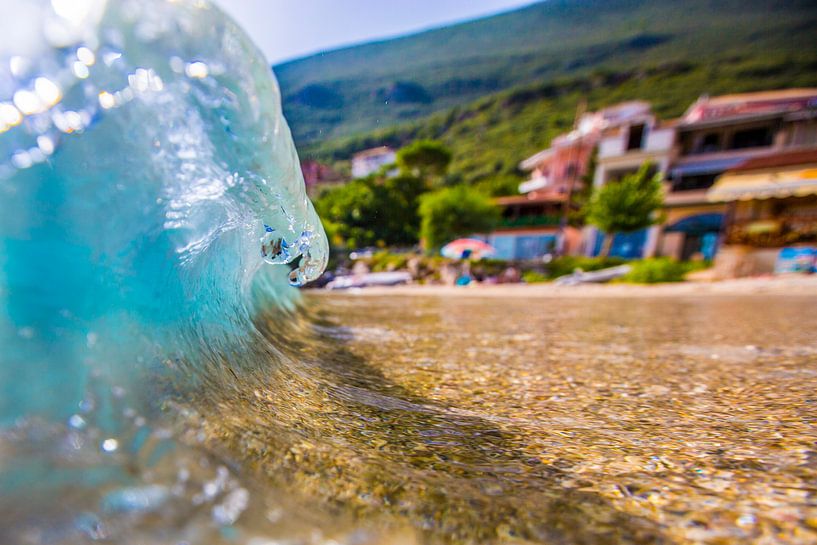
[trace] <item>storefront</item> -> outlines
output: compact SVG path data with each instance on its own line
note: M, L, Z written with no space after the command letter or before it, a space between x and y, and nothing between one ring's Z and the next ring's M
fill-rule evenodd
M710 202L726 203L727 211L724 221L724 249L734 262L729 268L736 270L749 271L753 274L768 273L774 270L775 261L784 248L807 248L817 246L817 150L783 153L751 160L720 176L707 195Z
M817 150L786 153L749 161L721 176L707 194L709 201L729 203L725 232L727 244L769 248L808 243L817 243Z

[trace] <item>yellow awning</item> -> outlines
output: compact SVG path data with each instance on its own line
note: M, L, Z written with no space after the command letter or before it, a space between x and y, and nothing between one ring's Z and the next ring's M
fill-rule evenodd
M742 172L727 173L719 177L716 182L707 193L707 200L711 202L724 202L812 195L817 193L817 164L811 165L798 165L790 167L782 167Z

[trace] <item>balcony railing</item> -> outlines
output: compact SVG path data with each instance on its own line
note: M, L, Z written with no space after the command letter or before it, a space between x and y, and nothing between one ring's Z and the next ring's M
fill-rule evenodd
M532 216L521 216L513 218L502 218L499 225L506 228L525 227L552 226L557 226L560 222L560 217L555 215L536 215Z

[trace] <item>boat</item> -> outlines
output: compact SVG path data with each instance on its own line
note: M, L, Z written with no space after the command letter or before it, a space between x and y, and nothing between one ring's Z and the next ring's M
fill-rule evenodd
M403 284L410 282L412 278L411 274L407 272L378 272L356 275L350 275L337 277L326 285L326 288L331 290L357 288L380 286L391 286Z
M631 265L623 265L595 271L587 272L578 270L571 274L560 277L555 280L553 284L564 286L569 286L590 283L605 283L625 275L631 270Z

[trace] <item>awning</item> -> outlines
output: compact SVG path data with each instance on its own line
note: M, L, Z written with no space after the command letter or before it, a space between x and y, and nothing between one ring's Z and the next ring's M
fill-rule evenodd
M533 191L547 187L549 184L549 179L546 177L538 177L529 180L520 184L518 187L519 192L524 194Z
M672 170L672 177L676 179L683 176L689 176L705 174L719 173L730 169L738 165L746 160L746 158L730 158L728 159L718 159L701 161L680 165Z
M721 176L707 193L707 200L711 202L725 202L798 196L817 195L817 164L811 165L800 165L784 168L728 173Z
M681 232L691 234L699 234L709 232L715 232L720 231L723 220L723 214L717 213L709 213L707 214L698 214L684 218L671 225L665 227L664 232Z
M520 169L525 171L529 171L534 169L541 163L551 158L556 151L552 147L545 150L541 151L534 155L526 159L519 164Z

